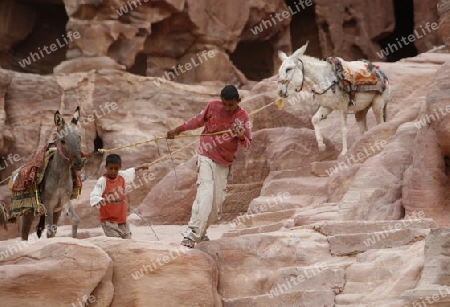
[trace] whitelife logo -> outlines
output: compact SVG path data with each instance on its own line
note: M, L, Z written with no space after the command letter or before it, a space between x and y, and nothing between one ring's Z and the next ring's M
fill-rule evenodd
M431 23L427 22L424 27L420 24L420 29L423 35L420 35L419 31L416 28L413 33L413 34L408 35L408 37L404 37L403 35L399 41L399 38L396 38L397 43L392 44L388 43L387 47L381 50L377 54L379 58L387 57L390 54L402 48L402 47L419 39L430 33L433 31L437 30L439 28L439 24L435 22Z
M255 26L251 29L250 29L253 34L256 35L263 32L265 30L276 25L278 19L278 22L282 22L283 20L288 18L298 13L303 9L305 9L313 4L311 0L300 0L296 2L294 2L295 10L292 9L291 6L288 6L289 11L283 11L281 14L277 12L275 15L276 16L270 15L270 20L263 20L260 24Z
M67 34L67 40L65 35L62 35L62 39L65 44L61 43L59 38L56 39L56 43L54 43L49 46L44 45L43 50L39 47L38 48L38 53L36 53L30 52L30 55L26 58L18 62L22 68L24 68L29 65L44 57L47 54L48 55L57 50L58 50L58 45L60 49L61 48L66 46L75 39L79 39L81 37L79 32L76 31L74 32L69 31ZM46 54L44 54L43 51L45 51Z
M162 83L173 80L182 73L189 71L195 67L197 67L212 58L216 56L216 53L212 50L206 51L208 50L203 50L202 54L197 54L197 62L195 57L191 58L190 62L187 62L182 65L178 63L178 67L172 66L172 68L175 73L166 71L162 77L159 77L154 80L155 85L158 86Z

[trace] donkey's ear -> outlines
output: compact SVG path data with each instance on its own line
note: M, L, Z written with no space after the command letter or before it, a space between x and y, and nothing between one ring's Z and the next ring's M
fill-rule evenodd
M60 111L56 111L54 117L54 122L57 128L60 129L64 127L65 123L64 119L59 112Z
M305 44L306 45L304 45L296 51L295 52L295 53L293 54L295 58L296 57L303 55L307 48L309 43L309 39Z
M78 105L77 107L74 114L72 119L71 122L72 124L77 125L79 117L80 117L80 108Z
M279 58L282 62L286 59L288 58L287 54L284 52L280 50L278 52L278 56Z

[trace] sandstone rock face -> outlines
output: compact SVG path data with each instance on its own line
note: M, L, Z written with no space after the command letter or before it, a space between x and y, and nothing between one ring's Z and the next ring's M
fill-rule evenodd
M196 158L194 157L184 164L179 166L175 171L172 171L159 182L155 186L149 194L143 200L143 204L139 207L138 211L145 216L151 217L152 223L163 224L175 224L186 221L190 215L190 208L189 204L195 199L197 175Z
M104 172L104 154L97 153L88 158L83 172L88 176L81 197L73 203L81 218L79 240L60 238L52 240L43 239L22 250L10 240L0 244L0 255L9 254L0 263L7 276L21 276L20 283L26 282L23 264L33 263L32 278L37 279L36 262L42 262L46 270L38 276L51 276L56 262L71 271L80 265L95 277L90 281L74 277L63 301L57 301L48 293L56 287L39 287L35 297L49 297L48 305L67 304L92 294L100 306L135 306L160 305L248 306L325 306L350 307L365 306L414 307L421 303L424 297L438 295L435 305L447 305L446 248L448 217L446 210L448 196L449 152L447 116L439 112L446 112L450 54L423 53L419 56L394 63L379 63L392 83L392 97L388 104L388 122L375 126L374 116L368 112L368 133L361 136L353 116L348 114L349 150L346 156L338 157L342 144L337 111L320 123L328 150L319 153L309 118L315 107L311 96L305 95L291 103L287 100L282 111L274 105L261 109L276 100L276 76L240 90L243 99L241 105L250 112L253 125L253 143L250 151L237 153L221 223L224 233L186 252L179 249L179 225L156 225L176 229L177 235L158 243L148 228L131 241L104 237L98 223L96 212L89 207L89 194L98 177ZM150 163L149 171L138 172L129 201L145 219L155 224L185 224L189 218L192 201L195 195L195 151L199 137L151 141L199 112L209 100L217 98L222 85L214 83L191 86L106 69L79 73L43 76L0 70L3 89L5 119L2 128L12 133L1 149L5 156L17 154L22 158L0 173L0 180L6 179L12 170L26 162L38 147L52 138L53 129L52 117L57 108L69 118L77 104L82 107L81 131L83 152L93 152L103 148L122 155L124 168ZM7 233L2 230L0 238L5 239L19 236L13 223ZM133 214L132 231L138 232L144 224ZM0 194L8 203L11 192L2 184ZM67 220L62 217L59 236L65 235ZM16 290L6 278L4 291ZM26 293L19 293L24 306L32 304L24 299ZM317 172L322 165L319 177L311 173L312 164ZM67 276L58 275L60 279L66 283Z
M438 12L440 16L439 29L439 34L442 40L447 47L448 48L450 48L450 40L449 35L450 29L449 31L450 23L450 4L448 1L444 0L440 0L437 7L438 8Z
M8 123L2 130L5 141L1 150L7 159L9 154L13 163L6 160L0 164L1 180L5 179L15 170L29 161L35 151L53 138L54 129L53 114L58 109L66 118L70 118L77 105L81 107L81 117L78 125L82 139L82 151L86 153L94 153L100 148L109 149L152 139L158 136L164 136L168 130L182 123L187 116L192 116L200 112L209 100L217 99L221 87L188 86L171 83L157 85L152 77L147 79L122 72L106 70L94 72L46 77L30 74L11 74L7 71L1 70L2 80L13 80L9 85L5 84L4 96L18 103L5 104L3 110ZM159 162L151 165L148 171L137 173L130 197L130 204L137 207L151 188L175 166L193 155L194 147L188 150L173 154L173 165L169 153L197 140L197 137L166 142L162 141L145 143L120 150L110 151L121 155L123 162L122 168L134 167L162 158ZM87 158L84 171L88 178L85 182L80 199L73 204L79 208L81 222L80 227L93 227L98 225L96 212L89 206L89 195L97 179L105 172L104 165L105 154L96 153ZM6 189L2 196L9 205L10 192ZM115 91L120 88L126 89L122 96ZM166 115L168 108L176 112L172 115ZM30 104L30 110L24 111L24 104ZM140 114L141 120L136 120L136 114ZM161 105L155 101L165 101Z
M439 23L439 16L441 15L437 9L438 3L439 5L439 0L424 1L418 0L413 0L414 10L414 29L420 29L426 26L428 21L431 25L431 23L435 22ZM417 49L419 53L425 52L442 43L442 41L439 37L439 28L437 31L433 29L425 32L426 36L415 41L414 44Z
M393 10L393 5L391 1L354 1L350 0L339 3L327 0L316 1L316 9L317 19L319 26L319 36L321 39L321 48L324 56L339 55L345 55L349 58L354 59L361 57L376 60L376 52L379 48L376 44L371 42L374 38L379 36L384 33L388 33L394 30L395 22L395 18Z
M12 142L12 135L10 130L6 126L6 122L7 118L5 110L5 100L4 98L7 90L12 78L10 74L2 74L0 78L0 126L2 131L2 135L0 137L0 153L4 155L8 150ZM5 168L5 165L1 166Z
M392 43L397 43L396 38L406 37L416 29L420 32L427 23L438 22L438 13L442 16L439 31L445 33L447 4L443 0L438 12L435 8L440 0L416 0L406 3L391 1L367 1L348 0L338 3L329 0L307 1L298 2L289 0L256 0L243 2L236 0L173 0L155 1L133 0L84 1L74 0L55 1L37 0L22 2L5 0L0 7L1 24L0 41L0 66L19 71L47 74L52 73L86 72L92 69L108 68L128 71L138 75L159 77L183 83L212 82L231 83L238 85L248 85L251 80L261 80L274 74L279 64L277 50L290 52L308 39L315 56L322 57L336 55L349 59L366 58L372 60L385 60L378 54L386 45L381 41L388 36L393 36ZM442 43L437 31L433 30L415 40L413 52L424 52ZM399 28L407 22L408 27L403 34ZM406 8L406 13L402 10L396 13L397 7ZM444 34L440 37L445 41Z
M221 299L217 292L218 276L217 267L210 256L197 250L193 250L175 245L161 244L154 243L150 245L146 242L134 241L123 241L121 238L90 238L89 241L103 249L110 257L114 263L114 269L111 280L106 280L114 285L114 299L111 305L106 305L113 307L118 306L178 306L182 305L191 306L211 306L218 307L222 306Z
M447 245L449 233L447 229L433 229L427 237L425 241L425 262L422 274L415 288L405 291L402 295L403 298L418 305L419 304L432 304L439 307L443 307L448 305L450 301L450 290L448 286L449 279L446 268L448 267L448 259L444 256L447 252Z
M0 269L3 277L1 290L2 306L34 306L38 300L48 306L76 305L85 296L89 298L96 288L99 292L98 285L107 275L112 276L113 264L109 256L102 250L96 246L85 241L81 241L68 238L57 238L53 240L38 240L35 235L27 242L11 240L1 242L1 254ZM97 306L109 306L112 300L114 292L113 288L108 291L103 291L94 299L99 302ZM87 279L86 271L90 272ZM54 295L56 288L58 294Z
M312 150L314 139L312 132L305 129L279 128L265 129L254 133L254 143L248 152L240 152L236 162L233 166L233 179L229 181L229 192L223 206L223 214L222 218L233 217L237 214L249 210L257 212L268 212L282 209L297 205L301 198L297 197L300 181L296 184L292 178L289 179L292 189L282 188L288 182L282 178L293 176L293 169L297 169L296 174L305 174L309 173L308 161L312 162L315 159L322 159L330 155L330 153L321 154ZM143 201L139 209L146 216L151 216L154 222L167 224L178 223L189 220L191 205L195 198L196 189L195 182L197 178L195 162L195 157L183 165L177 168L177 181L173 171L165 178L159 182ZM320 193L316 191L303 198L309 199L309 204L320 197ZM311 190L315 190L314 184L308 184L306 179L302 181L305 186L311 186ZM178 190L173 191L174 181ZM306 194L310 191L303 190ZM281 196L281 201L276 199ZM282 134L286 137L278 137Z
M34 306L37 300L49 306L76 306L80 305L104 307L111 306L177 306L182 305L223 306L217 291L218 276L217 267L211 258L203 252L161 243L154 243L150 246L145 242L108 238L92 238L88 240L77 240L69 238L58 238L54 240L38 240L33 238L27 242L12 240L1 242L0 253L0 270L3 276L1 294L3 306Z
M227 52L234 52L239 41L263 40L273 38L276 43L287 30L288 20L267 31L264 36L249 35L249 29L261 21L257 18L268 16L271 12L285 10L285 3L279 0L243 2L235 0L231 1L196 1L181 0L152 2L142 1L108 1L99 5L94 9L91 5L74 1L65 1L69 17L68 29L79 32L81 37L75 41L68 52L68 62L74 61L78 57L88 58L93 57L92 63L97 62L98 69L103 65L95 58L107 56L111 58L118 64L130 69L135 63L138 53L143 59L144 74L160 77L184 83L193 83L201 81L219 81L236 84L247 84L247 79L232 63ZM70 71L72 65L65 64L65 68L57 67L55 71ZM89 20L94 18L95 22Z
M336 168L324 170L326 174L334 174L329 180L310 177L310 163L336 159L341 142L337 114L332 113L321 125L329 150L324 153L318 153L313 133L309 119L311 108L302 106L303 100L285 102L285 109L279 110L274 106L261 109L276 99L276 80L272 78L260 83L250 91L241 90L244 100L241 104L245 109L259 111L251 115L255 142L249 152L239 152L234 167L234 178L229 183L230 192L224 205L223 221L231 221L240 213L263 213L294 208L300 205L308 212L308 205L313 211L317 203L341 203L340 217L347 219L401 218L404 205L408 214L424 208L408 208L411 198L407 186L402 185L404 170L411 165L413 141L417 127L410 122L416 119L436 69L449 57L445 54L423 54L419 57L397 64L384 64L382 67L393 82L392 98L388 106L388 123L375 127L373 116L368 113L368 124L372 132L361 137L353 121L349 121L349 143L354 144L347 157L337 161ZM217 98L220 87L186 86L170 82L157 85L152 78L147 79L120 72L104 71L74 74L70 76L58 75L54 78L5 72L7 80L12 79L7 91L8 99L19 103L8 105L6 116L10 119L4 131L12 131L9 153L19 155L21 160L3 171L4 178L30 158L36 148L43 145L51 136L53 127L52 118L55 109L59 109L69 115L77 105L81 105L82 115L80 126L83 142L83 151L92 152L101 147L108 149L150 139L159 136L200 111L208 100ZM145 143L141 145L114 151L121 154L125 168L163 159L152 165L147 172L138 173L129 202L135 207L140 206L138 211L158 223L185 223L189 217L191 204L195 196L195 175L194 158L170 174L159 183L177 165L193 156L197 145L194 137L168 142L169 147L162 141ZM85 172L88 176L80 200L75 203L81 218L81 227L97 227L98 223L96 212L89 205L89 193L97 178L104 172L103 155L93 155L86 161ZM29 118L21 116L20 102L34 101ZM190 147L172 155L175 165L167 154L191 143ZM48 112L35 113L45 105ZM39 91L30 90L37 82ZM118 88L127 89L118 93L113 90ZM363 159L349 159L363 155ZM382 188L379 182L386 182Z
M228 237L218 240L199 244L199 248L213 256L221 268L219 279L219 292L222 296L226 306L341 306L361 306L361 301L366 306L390 306L401 307L408 303L401 296L405 290L414 288L416 284L425 260L424 255L424 237L435 224L432 220L409 220L402 223L398 221L387 222L335 222L317 223L308 227L298 227L266 233L259 233ZM337 237L346 242L355 244L337 245L341 248L359 245L366 246L364 251L350 252L345 256L333 257L334 242ZM400 223L404 231L419 232L424 233L411 242L404 241L404 236L397 236L395 223Z
M449 119L447 115L450 110L450 102L448 90L446 90L448 80L447 76L449 72L450 67L447 62L439 69L433 82L430 87L426 101L423 106L422 111L419 115L416 125L419 129L414 142L416 145L413 152L413 162L405 175L406 179L403 188L403 202L407 215L415 211L424 211L428 216L432 216L438 223L439 225L446 226L450 223L449 217L445 214L450 194L446 187L449 183L447 158L450 152L450 148L448 138Z
M11 57L8 53L13 46L26 38L31 31L32 33L33 26L36 19L36 13L30 8L25 5L15 3L13 0L2 1L0 5L0 13L1 17L0 26L0 65L4 68L11 69ZM13 19L12 17L21 14L24 19Z

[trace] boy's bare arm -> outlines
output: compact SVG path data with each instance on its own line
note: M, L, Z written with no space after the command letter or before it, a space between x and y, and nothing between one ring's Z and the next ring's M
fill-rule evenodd
M182 130L180 126L179 126L172 130L169 130L167 133L167 139L173 139L182 132Z

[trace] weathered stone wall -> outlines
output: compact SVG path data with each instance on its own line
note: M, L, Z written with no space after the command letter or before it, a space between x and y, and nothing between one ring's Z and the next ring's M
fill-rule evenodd
M300 3L289 0L258 0L250 1L228 0L174 0L154 1L136 0L132 1L120 0L94 1L64 0L45 1L37 0L21 3L10 0L4 0L0 5L0 65L4 68L44 74L51 73L84 72L94 69L108 68L129 71L136 74L154 76L189 84L206 81L244 85L251 80L260 80L275 74L279 63L276 55L278 50L289 52L310 39L310 49L316 57L336 55L349 59L385 60L376 55L382 48L379 41L389 35L395 35L396 19L393 0L362 1L348 0L339 2L327 0L305 1ZM438 16L436 5L439 0L414 0L414 24L417 29L429 22L437 22ZM424 52L442 43L436 30L413 42L418 52ZM18 65L33 52L38 55L45 47L55 43L58 38L61 43L56 50L30 61L30 65ZM79 37L70 40L67 36L68 32L79 33ZM445 27L445 17L442 17L441 26Z

